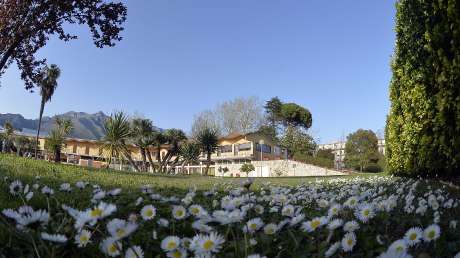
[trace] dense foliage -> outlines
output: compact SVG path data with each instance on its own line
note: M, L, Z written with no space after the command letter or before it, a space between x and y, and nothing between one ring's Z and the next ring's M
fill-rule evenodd
M73 128L72 120L56 118L55 122L55 126L49 134L46 139L45 144L45 149L48 153L48 154L53 156L55 162L61 162L61 151L65 146L65 139Z
M441 175L458 174L460 170L460 31L460 1L443 1L401 0L397 2L396 29L397 38L392 68L393 74L390 89L391 108L387 123L386 141L388 168L390 172L411 175Z
M39 84L41 71L46 64L46 59L37 59L36 54L48 42L49 38L55 36L62 40L67 41L78 38L68 32L68 24L86 24L90 29L94 43L97 47L112 46L121 39L120 32L124 29L120 26L126 21L127 10L124 4L101 0L62 0L58 1L44 0L0 0L0 78L10 64L15 61L21 73L21 77L24 81L27 89L31 89Z
M99 170L88 171L80 167L51 164L43 161L16 158L0 155L0 254L6 257L176 257L336 257L458 257L460 249L460 233L457 220L460 215L458 191L425 180L403 179L392 177L348 177L336 179L314 179L300 184L298 178L289 185L280 186L282 179L257 179L248 189L243 188L233 179L219 179L192 177L157 176ZM258 180L272 184L256 184Z
M346 167L363 171L370 165L376 166L379 159L378 146L378 141L377 137L373 131L360 129L355 132L349 135L346 142L345 147L345 157L344 161Z

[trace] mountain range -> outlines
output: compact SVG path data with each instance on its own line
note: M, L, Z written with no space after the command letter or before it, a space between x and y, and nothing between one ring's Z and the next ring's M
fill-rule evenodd
M89 139L96 140L101 139L104 135L104 129L103 131L104 122L109 117L102 112L91 114L83 112L77 112L71 111L66 113L57 115L51 117L45 116L42 118L41 135L46 136L48 132L50 132L54 126L54 121L56 117L59 117L71 120L74 128L68 137L83 139ZM3 126L5 122L9 121L15 129L21 131L25 134L35 135L38 125L38 119L27 119L19 114L12 114L8 113L6 114L0 114L0 126Z

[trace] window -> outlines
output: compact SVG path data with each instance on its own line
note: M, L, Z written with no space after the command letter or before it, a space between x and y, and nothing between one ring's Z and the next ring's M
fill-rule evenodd
M260 152L262 147L262 152L265 153L271 153L271 147L270 145L262 144L264 145L256 144L256 150Z
M242 143L244 144L240 144L236 146L238 151L243 151L252 149L251 148L251 143Z
M279 155L281 155L282 151L281 147L277 146L275 146L274 149L274 154Z
M73 153L77 153L77 146L75 143L73 146Z
M89 146L85 146L85 154L88 155L89 155Z
M221 153L225 153L232 152L233 150L232 145L222 145L224 146L220 146L220 149Z

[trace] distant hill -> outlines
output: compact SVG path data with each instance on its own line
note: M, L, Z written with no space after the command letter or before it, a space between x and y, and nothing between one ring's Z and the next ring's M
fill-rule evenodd
M91 139L95 140L100 139L104 136L103 128L104 122L109 117L102 112L91 114L80 112L69 112L51 117L43 117L41 130L45 136L50 131L51 131L54 125L54 121L56 117L60 117L69 119L72 121L74 128L69 136L73 138L87 139ZM38 119L25 119L21 114L0 114L0 125L3 126L6 121L10 122L16 130L20 130L25 133L29 134L33 134L36 132L38 125Z

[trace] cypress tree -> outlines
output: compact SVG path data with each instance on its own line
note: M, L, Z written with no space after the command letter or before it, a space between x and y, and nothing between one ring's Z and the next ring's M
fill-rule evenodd
M396 174L440 176L460 175L460 0L401 0L396 3L397 12L396 17L396 43L392 66L393 75L390 86L391 109L387 121L386 131L387 159L389 172Z

